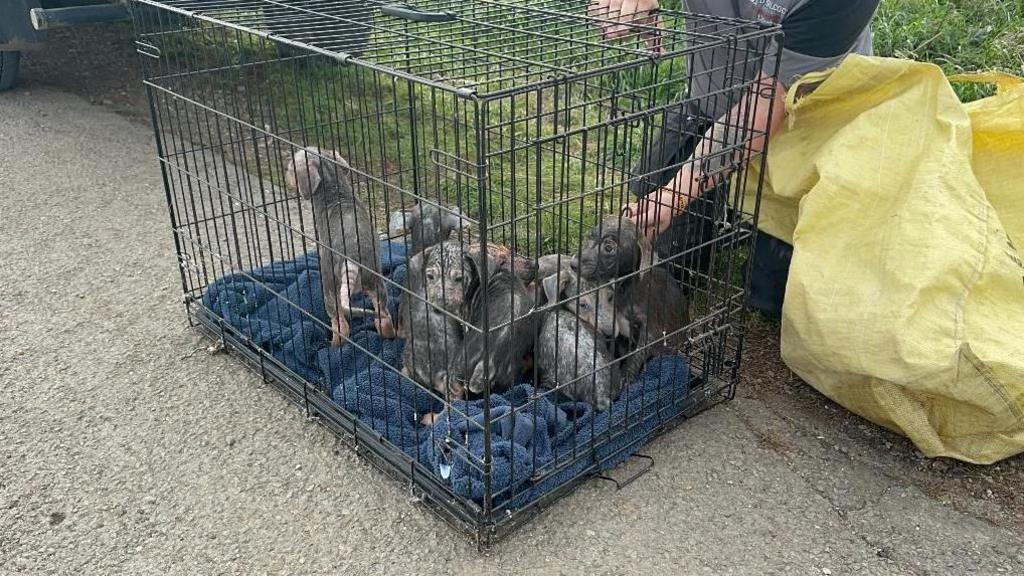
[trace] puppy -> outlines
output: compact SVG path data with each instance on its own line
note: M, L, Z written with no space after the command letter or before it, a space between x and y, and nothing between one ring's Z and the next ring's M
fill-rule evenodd
M437 310L435 315L447 318L455 327L448 324L443 329L429 328L435 343L444 341L440 333L448 334L449 341L454 340L455 328L460 328L461 347L447 349L446 383L442 383L446 389L465 387L476 394L502 391L512 386L521 369L523 360L531 348L535 329L533 306L523 282L508 269L500 266L484 251L464 250L458 241L446 240L423 251L422 267L423 291L428 303L450 313L479 328L484 326L484 301L487 303L486 318L490 329L486 337L474 334L467 337L458 322ZM409 311L409 326L415 324L416 304L407 302L403 307ZM415 284L420 264L410 263L410 280ZM484 258L487 262L487 277L482 276ZM421 370L410 366L410 372L415 374ZM430 378L437 380L438 376L435 372ZM489 373L490 386L484 376ZM485 344L489 355L484 355Z
M572 312L584 322L604 336L612 338L629 329L630 317L622 310L617 310L616 291L612 285L603 285L583 279L570 269L564 269L546 277L542 282L545 305L560 305Z
M438 245L433 245L409 258L406 279L406 287L413 295L403 291L397 335L405 340L402 364L402 373L425 387L432 387L449 400L464 397L464 390L459 383L449 378L449 362L455 358L462 345L463 331L458 321L443 312L443 302L429 300L425 274L426 261L430 262L433 277L436 282L437 257ZM430 293L435 296L440 292L433 289Z
M479 252L479 240L471 235L471 222L463 216L458 207L447 207L419 201L411 209L393 214L390 229L391 234L395 236L405 234L408 239L408 254L414 255L433 245L448 239L462 238L466 251ZM536 267L531 259L513 254L510 248L498 244L488 243L488 252L498 265L510 270L525 283L532 282L536 276Z
M464 339L463 348L454 362L463 364L461 376L468 390L476 394L504 391L513 385L522 368L524 359L532 347L536 326L533 304L523 282L507 268L499 266L488 253L470 252L462 256L464 274L461 279L464 289L462 303L462 317L478 328L483 329L486 322L489 331L481 336L475 334ZM486 261L486 276L483 268Z
M469 225L469 221L463 217L457 207L443 207L435 204L419 201L411 208L392 217L391 232L394 235L406 234L409 254L414 255L449 238L454 232L458 232Z
M352 294L364 291L370 298L374 311L376 328L383 338L395 338L395 332L388 309L387 294L381 279L378 255L378 240L368 208L358 198L353 188L348 163L335 151L309 147L295 152L286 170L286 182L312 203L320 260L321 280L325 306L332 323L331 345L338 346L350 335L349 318L354 312L350 306Z
M601 323L600 317L613 318L612 310L603 311L597 301L611 303L610 286L590 293L576 289L578 279L572 272L564 272L549 276L542 282L549 306L543 316L535 349L535 358L541 387L558 390L573 400L587 402L600 411L605 411L619 394L620 382L618 367L606 338L595 326Z
M634 220L616 214L607 216L590 231L578 255L571 262L571 267L585 280L603 282L612 281L647 268L656 264L656 256L649 241L643 235Z
M682 331L689 323L689 302L681 287L667 270L660 268L652 268L643 279L626 285L615 296L616 304L621 306L621 312L617 311L616 326L618 332L616 357L644 348L622 360L622 379L627 384L634 382L645 364L651 357L663 353L679 353L685 344L685 337Z

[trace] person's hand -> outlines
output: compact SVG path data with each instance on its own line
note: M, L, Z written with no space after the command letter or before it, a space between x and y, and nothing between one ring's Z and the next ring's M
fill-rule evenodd
M679 210L679 194L675 193L668 189L662 188L653 192L642 198L638 202L625 205L622 209L623 217L631 219L637 224L643 234L652 241L667 229L672 219Z
M592 17L620 22L617 24L610 22L602 22L601 27L602 33L606 39L617 39L628 35L634 30L632 25L653 26L658 30L643 30L642 33L650 49L655 52L660 52L661 46L661 38L660 31L663 27L663 22L659 12L658 0L591 0L588 13Z

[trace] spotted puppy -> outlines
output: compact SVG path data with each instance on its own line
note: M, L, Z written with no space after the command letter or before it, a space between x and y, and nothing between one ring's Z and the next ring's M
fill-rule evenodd
M402 373L424 386L433 388L449 401L464 397L464 389L460 383L449 377L449 363L462 347L463 328L455 318L447 312L442 293L436 286L439 277L443 272L441 265L441 248L435 244L409 258L406 279L407 293L403 291L397 335L405 340L402 363ZM435 286L428 292L428 282Z
M614 332L613 291L609 286L600 287L596 284L580 279L572 271L563 270L546 278L542 282L548 306L543 315L535 349L535 360L541 387L558 390L570 399L589 403L600 411L606 410L619 395L620 381L617 363L610 345L611 339L605 336L602 331Z

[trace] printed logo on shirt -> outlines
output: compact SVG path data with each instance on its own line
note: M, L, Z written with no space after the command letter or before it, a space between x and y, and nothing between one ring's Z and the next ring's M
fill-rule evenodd
M747 0L754 6L754 15L759 21L772 24L779 24L788 11L789 8L771 0Z

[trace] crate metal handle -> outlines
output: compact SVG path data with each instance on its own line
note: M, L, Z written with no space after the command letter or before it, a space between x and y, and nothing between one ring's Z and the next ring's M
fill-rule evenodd
M381 7L381 12L386 15L418 22L452 22L458 17L454 12L434 12L422 11L414 7L403 4L389 4Z

